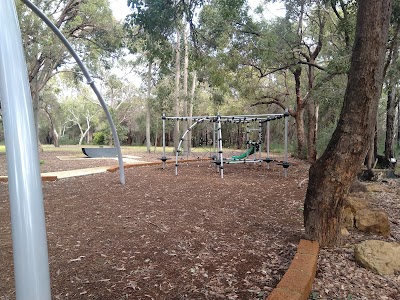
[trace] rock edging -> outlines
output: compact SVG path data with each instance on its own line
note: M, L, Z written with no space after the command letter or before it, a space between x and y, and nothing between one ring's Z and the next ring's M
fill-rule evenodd
M288 269L277 286L268 297L267 300L306 300L308 299L312 289L312 284L316 274L319 249L319 245L318 242L306 240L300 240L296 253Z

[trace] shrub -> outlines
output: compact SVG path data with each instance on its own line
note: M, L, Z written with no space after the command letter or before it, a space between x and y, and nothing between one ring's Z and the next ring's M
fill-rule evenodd
M104 132L100 132L102 131L98 132L97 132L93 134L93 144L98 145L104 145L105 143L105 136Z

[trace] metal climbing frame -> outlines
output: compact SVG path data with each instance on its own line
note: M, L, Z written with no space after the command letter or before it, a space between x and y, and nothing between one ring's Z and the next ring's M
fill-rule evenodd
M284 114L270 114L248 115L239 115L223 116L219 115L213 116L173 117L167 117L164 113L162 117L163 125L163 155L161 159L163 162L163 168L165 168L166 157L165 148L165 121L170 120L181 121L194 120L195 122L190 128L186 130L182 137L176 150L175 174L178 174L178 153L182 143L186 135L196 125L207 120L214 122L213 138L216 156L215 162L218 170L220 173L222 179L223 175L224 165L222 135L222 122L242 122L246 123L246 133L248 138L249 130L248 123L259 121L258 134L258 143L261 143L262 139L262 123L266 122L267 124L266 144L267 152L267 157L263 160L267 162L267 168L269 168L269 163L273 161L270 156L270 144L269 140L270 136L269 127L269 122L275 120L285 118L284 149L284 161L282 165L284 169L284 174L287 178L287 168L289 167L288 158L288 120L289 114L287 109ZM256 159L252 162L261 162L261 148L259 151L259 160Z
M175 175L178 175L178 161L179 149L181 149L182 143L183 142L185 137L192 129L194 127L199 123L201 123L207 119L205 118L197 120L185 131L185 132L179 142L178 147L175 152L176 157L175 160ZM163 157L165 157L165 146L163 143ZM165 132L165 130L162 131Z

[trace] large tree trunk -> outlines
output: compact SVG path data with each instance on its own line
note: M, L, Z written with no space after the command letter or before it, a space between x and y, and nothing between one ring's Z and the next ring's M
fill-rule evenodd
M392 78L389 79L387 102L387 108L386 127L385 148L384 152L385 158L389 160L390 158L394 157L394 149L393 145L395 132L395 128L396 106L397 106L396 99L397 99L396 94L396 90L394 86Z
M176 45L176 50L175 48L176 53L175 62L175 99L174 112L176 117L180 116L179 115L180 107L180 32L181 31L177 30ZM179 121L176 121L175 123L173 135L174 143L174 150L177 151L178 146L180 139L179 132Z
M193 116L194 101L195 97L195 92L197 80L197 74L195 70L192 75L192 84L190 96L189 111L189 117L192 118ZM192 131L189 131L188 136L189 141L192 141ZM192 120L190 119L188 123L189 128L191 125L192 127ZM189 145L189 151L191 151L191 142Z
M376 120L378 103L382 87L385 54L391 8L391 0L376 1L372 0L358 1L359 7L358 9L355 42L351 62L351 67L342 110L338 124L324 154L311 166L309 174L309 182L304 207L304 222L306 235L309 239L318 241L321 246L334 246L340 242L340 225L344 198L364 159L372 138Z
M398 99L397 104L397 146L400 146L400 102Z
M296 105L297 105L295 118L296 120L297 145L297 157L301 159L306 159L306 139L304 121L304 110L303 99L301 95L301 75L302 71L301 66L297 66L295 71L293 73L295 81Z
M321 51L323 44L325 23L326 19L326 12L321 8L316 11L319 21L319 30L318 41L317 45L313 51L309 47L309 51L308 55L304 55L309 63L308 70L308 92L309 96L308 105L308 122L309 126L308 131L308 161L311 163L315 162L317 155L317 151L316 147L318 132L319 103L316 98L312 94L314 87L315 73L315 69L316 60Z
M308 104L308 151L307 158L310 163L316 162L315 161L317 157L317 151L316 146L318 130L318 120L319 106L314 99L311 100Z
M188 115L188 78L189 58L188 37L186 28L184 28L183 31L184 53L184 60L183 81L183 114L186 118ZM188 154L190 153L190 145L191 141L188 137L188 134L187 137L185 141L184 142L184 152ZM184 133L188 128L188 121L184 121L183 124L184 124L183 129Z

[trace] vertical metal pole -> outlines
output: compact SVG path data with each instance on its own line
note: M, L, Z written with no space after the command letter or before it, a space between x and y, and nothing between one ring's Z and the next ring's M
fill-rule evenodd
M217 119L218 125L217 123L218 129L218 150L220 162L220 171L221 177L223 180L223 152L222 135L221 118L219 114L218 115Z
M285 154L284 163L284 176L287 177L288 158L288 119L289 115L288 110L287 108L285 111L284 118L285 116L285 132L284 149L284 156Z
M161 157L163 164L163 169L165 169L166 161L165 146L166 148L165 141L165 120L166 118L165 113L163 113L162 118L162 129L163 138L162 140L163 144L163 148L162 159Z
M39 157L36 132L34 122L32 102L21 37L14 0L0 0L0 96L5 134L6 154L9 180L8 185L10 200L15 279L16 299L21 300L44 300L51 299L49 268L42 186L39 164Z
M270 160L271 162L270 153L270 122L268 119L267 124L266 141L267 159L266 157L267 165L267 169L271 168L270 167Z
M262 124L259 120L258 126L259 125L258 142L259 147L258 149L259 157L258 161L259 159L259 165L261 165L262 159L261 161L262 157L261 153L262 147Z
M248 121L244 121L246 122L246 147L247 145L246 150L246 160L248 157L249 144L250 140L249 142L250 134L249 127L249 123Z
M218 158L217 150L218 146L217 144L216 146L217 138L217 129L216 124L217 123L213 122L213 149L214 155Z

